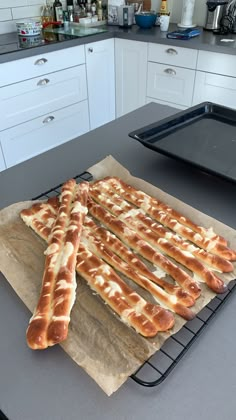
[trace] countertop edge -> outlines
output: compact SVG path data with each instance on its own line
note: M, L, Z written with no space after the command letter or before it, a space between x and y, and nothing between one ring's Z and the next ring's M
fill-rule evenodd
M13 61L24 58L47 53L81 45L85 45L107 39L114 38L124 39L132 41L136 41L161 44L212 52L232 55L236 55L236 35L232 34L226 35L217 35L202 29L200 36L187 40L169 39L166 37L166 33L160 32L160 28L156 26L148 30L138 28L135 24L133 27L129 29L121 28L117 26L107 26L108 31L99 34L91 35L86 37L78 38L42 45L16 51L8 52L0 54L0 63L4 63ZM17 42L17 35L13 33L0 35L0 45L8 44L7 43L8 36L12 38L12 42L13 44L14 35L16 35L15 42ZM178 26L175 24L171 24L169 30L170 31L175 30ZM220 44L222 39L227 39L228 41L224 44Z

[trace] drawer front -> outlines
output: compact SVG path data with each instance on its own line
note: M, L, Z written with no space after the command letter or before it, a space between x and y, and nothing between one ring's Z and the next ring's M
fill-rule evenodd
M223 54L219 53L204 51L199 51L198 59L197 64L197 69L203 71L215 73L224 75L229 76L236 77L236 55Z
M158 99L169 102L173 104L177 104L185 106L191 106L192 102L193 91L195 75L195 71L187 69L159 64L148 62L147 96L151 98Z
M197 72L196 77L194 93L193 101L195 105L196 104L206 101L208 101L216 103L236 109L236 79L231 77L223 76L209 73L201 72Z
M26 160L68 141L81 135L89 131L89 125L88 104L87 100L79 103L62 109L52 113L53 114L47 114L41 117L26 123L4 131L0 134L0 138L7 168Z
M2 151L1 147L1 143L0 146L0 172L4 170L5 168L6 170L6 167Z
M157 99L152 98L148 97L146 99L146 104L150 103L152 102L157 103L171 107L183 110L184 110L188 107L182 105L176 104L171 103Z
M158 63L164 63L175 66L185 67L191 69L195 69L196 67L198 52L197 50L187 48L177 47L169 45L163 45L159 44L149 43L148 48L148 61L152 61Z
M36 55L28 58L22 59L15 61L1 64L0 69L0 86L2 86L18 82L46 74L82 64L85 64L85 59L84 46L75 46L77 47L66 48L62 50L44 54Z
M86 75L85 65L81 65L65 70L49 74L42 77L32 79L19 83L0 88L0 131L12 127L58 109L74 104L87 98Z

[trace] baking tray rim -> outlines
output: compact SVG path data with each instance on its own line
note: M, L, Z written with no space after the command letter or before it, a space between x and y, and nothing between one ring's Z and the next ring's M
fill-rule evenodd
M210 101L205 101L184 110L177 112L173 115L167 117L148 125L144 126L129 133L128 136L136 140L142 144L146 147L154 151L166 156L174 159L178 161L186 163L206 173L217 176L231 182L236 183L236 177L231 176L227 174L210 168L185 157L183 157L173 152L165 150L161 147L158 147L155 143L149 141L155 138L157 139L156 143L160 140L166 137L171 134L175 131L178 131L182 128L180 127L175 128L174 123L175 121L180 119L185 118L184 124L181 125L186 126L188 122L186 117L190 114L194 114L195 113L189 121L189 124L193 122L194 119L198 120L200 113L197 111L204 110L201 114L203 115L208 113L210 117L210 115L215 115L214 110L215 109L228 112L233 116L235 117L235 124L236 122L236 110ZM140 135L145 132L162 126L164 126L163 131L150 136L146 139L142 139ZM164 128L170 124L168 123L172 123L170 127ZM221 116L221 118L225 118L225 116Z

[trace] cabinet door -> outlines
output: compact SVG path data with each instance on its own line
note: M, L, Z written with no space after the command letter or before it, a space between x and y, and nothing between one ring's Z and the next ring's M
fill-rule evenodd
M114 119L115 119L115 86L114 63L114 38L85 45L87 75L88 95L89 106L90 122L91 129L98 127Z
M147 65L147 43L143 42L115 39L115 59L116 81L116 113L117 117L121 116L142 106L145 105L146 93Z
M166 65L149 62L148 67L147 96L156 99L158 99L169 102L173 104L178 104L184 106L191 106L194 86L195 70L192 70L179 67L175 67Z
M1 143L0 146L0 172L4 170L5 168L6 170L6 167L2 151L1 147Z
M0 70L0 86L4 86L10 84L15 83L32 78L40 76L67 68L79 65L85 63L84 45L74 47L66 48L62 49L64 50L54 51L49 53L45 53L17 60L4 63L1 63ZM35 48L35 52L39 49Z
M193 99L193 103L196 104L206 101L212 102L227 106L232 108L236 108L236 78L209 73L197 71L195 83L194 95Z
M6 166L9 167L28 159L79 136L90 130L89 129L88 104L86 100L41 117L1 132L0 137L3 153L5 158Z
M38 117L81 101L87 99L86 76L85 65L81 65L46 75L42 77L30 79L26 81L0 88L0 131L12 127Z
M148 48L148 61L160 63L164 63L173 66L178 66L187 68L195 70L197 61L198 51L188 48L178 47L171 45L161 44L149 43Z

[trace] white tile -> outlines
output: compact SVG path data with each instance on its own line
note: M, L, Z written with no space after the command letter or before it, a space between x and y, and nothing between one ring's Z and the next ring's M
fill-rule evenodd
M12 8L12 11L13 19L18 19L32 17L38 17L42 14L41 13L42 6L38 5L34 6L32 6L22 7Z
M0 8L6 8L6 4L8 8L12 7L15 7L24 6L28 5L28 1L30 0L0 0ZM40 2L40 1L41 0L37 1Z
M8 21L12 19L11 9L10 8L8 9L1 9L0 16L0 21Z
M30 6L35 5L45 5L46 3L46 1L44 0L21 0L27 3L26 4Z
M16 26L14 21L9 21L5 22L0 22L0 34L3 34L12 32L16 32Z

